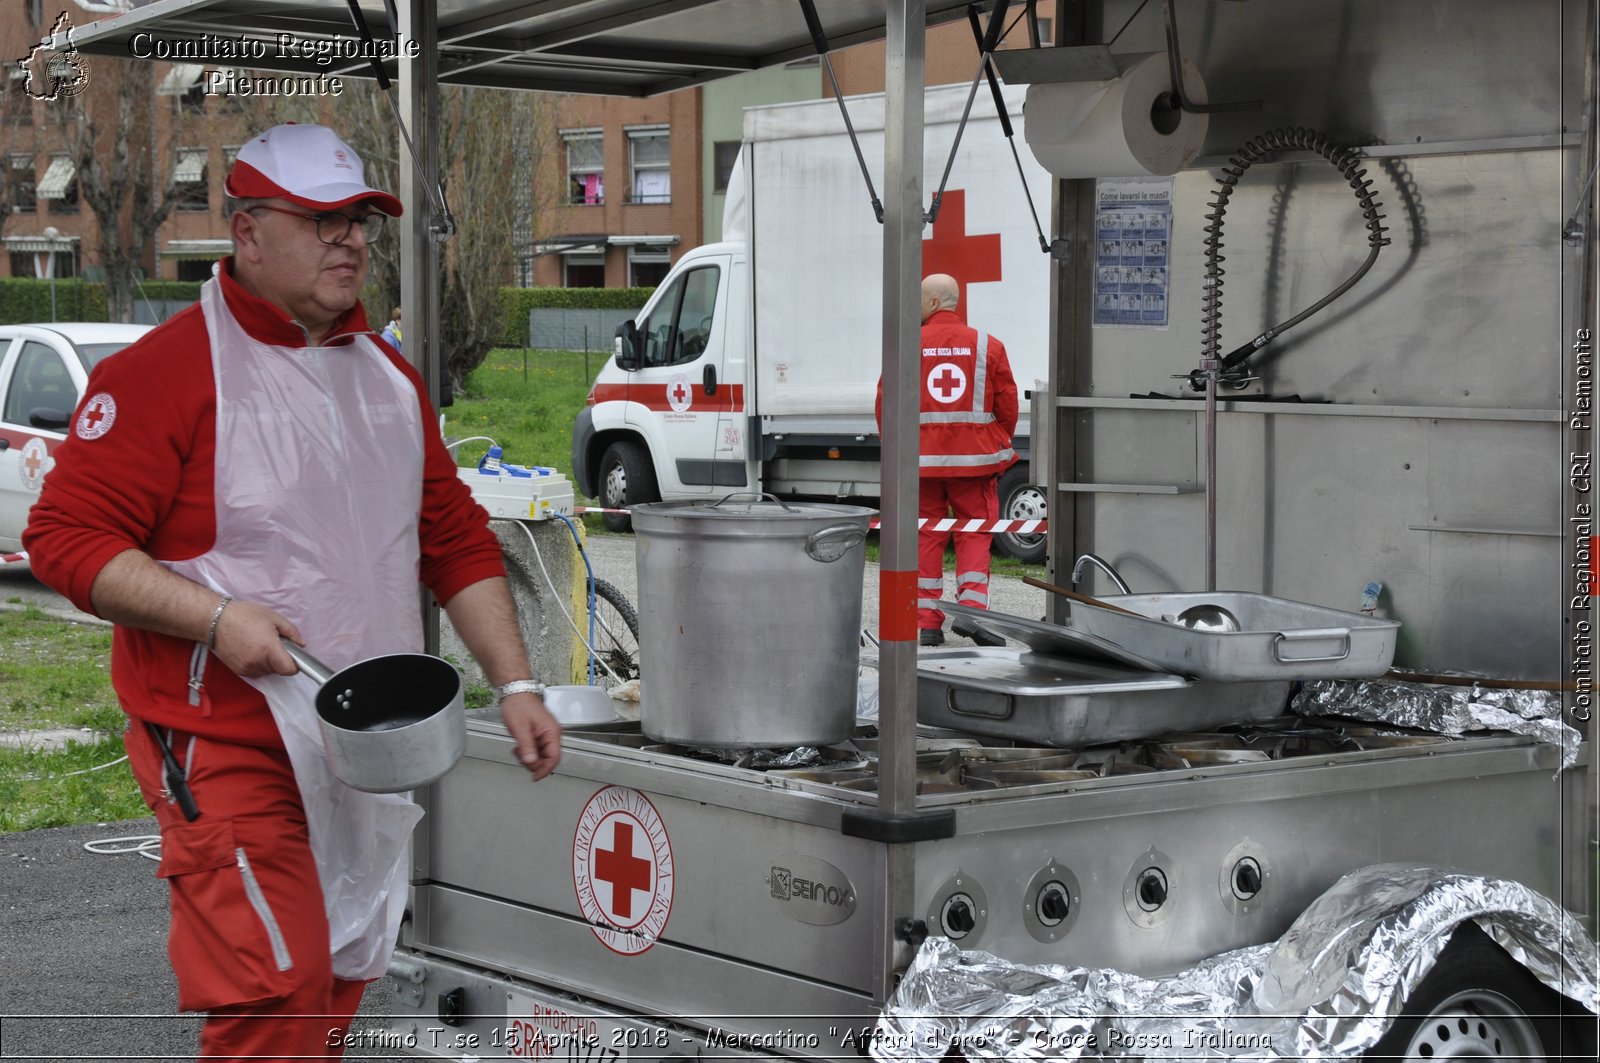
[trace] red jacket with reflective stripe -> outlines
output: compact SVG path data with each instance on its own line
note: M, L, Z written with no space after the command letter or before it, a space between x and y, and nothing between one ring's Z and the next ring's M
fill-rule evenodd
M1018 394L1004 346L998 339L965 325L953 310L939 310L922 325L919 467L921 478L997 476L1017 460L1011 444L1018 416ZM881 428L882 384L880 379L875 411Z

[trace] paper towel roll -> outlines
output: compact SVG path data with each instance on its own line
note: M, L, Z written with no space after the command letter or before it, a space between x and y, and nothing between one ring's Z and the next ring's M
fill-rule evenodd
M1164 108L1157 117L1152 112L1159 98L1172 90L1167 55L1160 52L1119 58L1119 62L1131 62L1117 79L1105 81L1038 83L1029 85L1024 104L1024 136L1038 162L1058 178L1080 178L1175 174L1198 155L1207 132L1209 116ZM1184 92L1193 102L1206 102L1205 88L1195 67L1183 60Z

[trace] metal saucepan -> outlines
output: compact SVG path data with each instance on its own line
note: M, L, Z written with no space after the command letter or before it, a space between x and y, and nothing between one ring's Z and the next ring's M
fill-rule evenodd
M440 658L420 653L397 653L370 658L334 672L302 648L284 639L282 644L304 674L321 684L314 700L328 761L335 775L347 785L366 792L389 793L415 789L442 777L464 754L466 735L462 679L455 667Z

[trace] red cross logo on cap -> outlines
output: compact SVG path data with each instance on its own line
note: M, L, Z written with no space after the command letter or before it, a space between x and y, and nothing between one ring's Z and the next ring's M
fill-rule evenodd
M625 955L636 955L649 949L662 934L672 907L674 876L673 856L664 821L646 796L627 787L609 786L597 791L580 813L573 841L573 877L579 907L598 940L610 950Z
M951 403L960 399L967 387L967 377L961 367L952 363L941 363L934 368L928 379L928 387L934 398L941 403Z

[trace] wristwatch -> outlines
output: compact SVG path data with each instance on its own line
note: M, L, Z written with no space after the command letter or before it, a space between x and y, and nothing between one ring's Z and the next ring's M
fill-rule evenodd
M546 690L546 684L530 679L522 679L509 682L494 689L497 706L505 697L520 693L532 693L538 695L542 698Z

